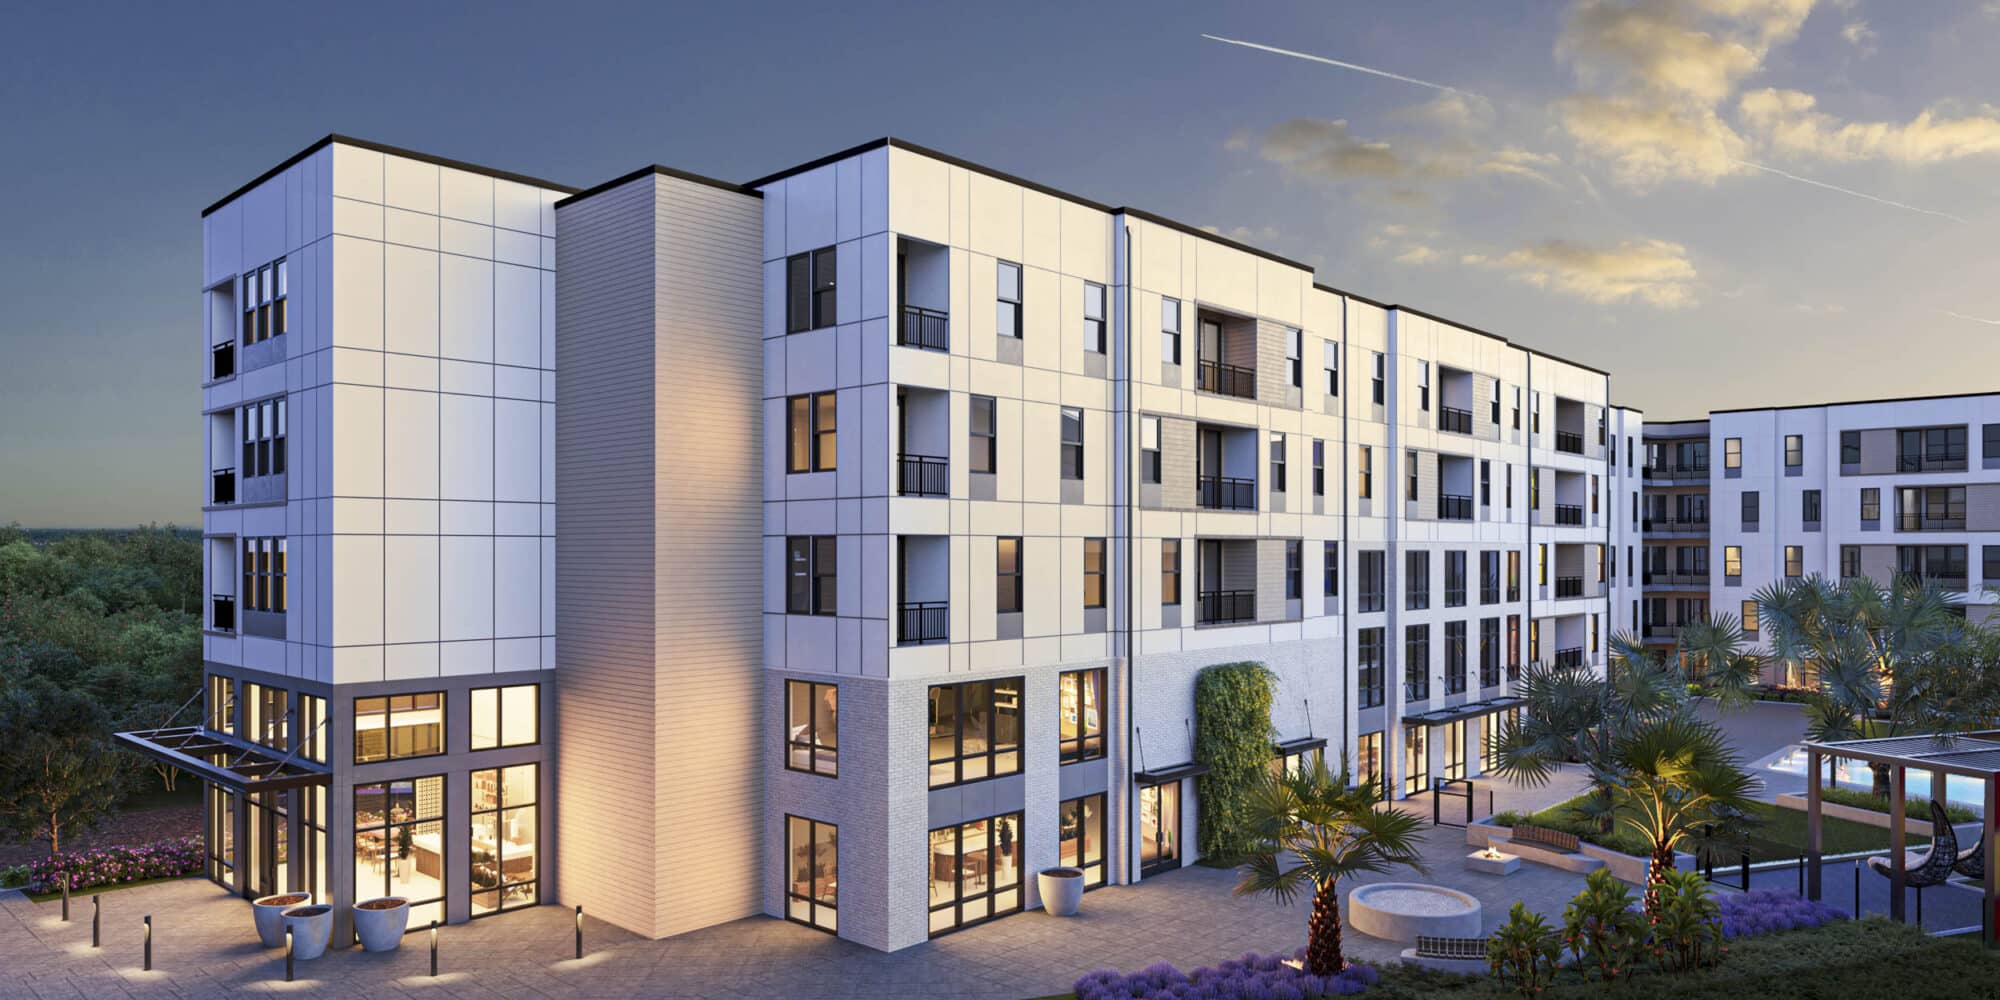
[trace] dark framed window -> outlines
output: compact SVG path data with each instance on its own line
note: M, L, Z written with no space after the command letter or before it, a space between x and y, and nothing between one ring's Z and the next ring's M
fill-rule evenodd
M1161 539L1161 602L1163 606L1178 606L1181 602L1181 543L1179 539Z
M837 395L834 391L789 397L787 401L788 413L788 473L833 471L836 467Z
M1378 612L1384 610L1385 600L1385 585L1386 553L1381 550L1363 550L1358 555L1358 571L1360 578L1360 589L1357 610L1363 612Z
M1323 596L1328 597L1337 597L1339 593L1340 565L1339 542L1327 541L1323 543Z
M539 744L540 698L539 684L470 689L470 750L533 745Z
M445 753L445 706L443 692L423 692L408 694L356 698L353 703L354 763L361 763L432 756Z
M831 326L837 322L837 250L830 246L787 257L787 333L795 333Z
M1106 574L1105 565L1106 557L1105 538L1086 538L1083 542L1083 606L1087 609L1103 609L1106 604L1105 584Z
M1522 396L1522 389L1519 385L1514 387L1511 411L1511 429L1517 431L1521 429Z
M1384 701L1384 656L1385 650L1384 629L1380 627L1360 628L1357 633L1357 672L1358 708L1379 707Z
M1479 666L1481 687L1490 687L1498 685L1501 681L1500 660L1500 619L1496 617L1481 619L1480 626L1479 651Z
M1491 507L1491 471L1490 460L1482 459L1479 464L1479 502L1482 507Z
M1060 411L1061 469L1062 478L1068 480L1080 480L1084 478L1084 444L1083 411L1075 407L1061 407Z
M1406 450L1406 486L1405 497L1406 501L1414 501L1418 500L1420 492L1419 462L1418 453L1414 450Z
M939 788L1017 773L1021 770L1022 704L1023 681L1018 678L934 686L929 689L929 717L928 730L930 787Z
M1083 317L1084 350L1101 354L1106 353L1106 289L1102 285L1086 282L1084 286Z
M1445 689L1447 694L1463 693L1467 686L1467 623L1463 621L1445 622Z
M1430 564L1429 551L1415 550L1406 553L1406 610L1423 610L1429 607Z
M1002 537L996 539L996 610L1000 613L1019 613L1022 609L1022 594L1023 556L1020 537Z
M1797 468L1803 465L1803 435L1785 435L1784 440L1784 463L1787 468Z
M1301 600L1303 595L1302 578L1302 540L1285 540L1285 592L1287 600Z
M996 333L1001 336L1019 339L1023 336L1022 304L1023 300L1020 264L1004 261L996 261Z
M1105 690L1106 670L1098 669L1065 672L1059 675L1060 701L1060 762L1068 763L1097 759L1105 756Z
M1856 545L1841 545L1840 550L1840 575L1842 579L1852 579L1860 576L1860 547Z
M1371 394L1372 402L1376 405L1383 405L1385 401L1385 356L1379 352L1374 352L1372 358Z
M1858 465L1861 461L1861 436L1859 431L1841 431L1840 436L1840 461L1843 466L1850 465Z
M787 614L834 616L837 612L837 536L790 536L786 539L787 553Z
M1723 551L1724 555L1724 565L1723 570L1725 577L1740 577L1742 572L1741 548L1737 546L1725 546Z
M1760 630L1759 605L1755 600L1742 600L1741 605L1741 616L1740 620L1742 629L1745 633L1753 636Z
M1943 427L1903 429L1897 432L1899 471L1908 472L1961 468L1966 459L1968 429L1965 425Z
M1178 299L1163 298L1161 316L1162 346L1162 355L1165 362L1177 366L1181 364L1181 305Z
M1467 602L1467 553L1463 550L1450 550L1445 553L1445 585L1444 606L1449 607L1463 607Z
M1280 432L1270 432L1269 439L1270 491L1276 493L1287 492L1287 446L1286 436Z
M480 769L470 772L470 853L469 876L473 917L535 905L540 901L538 893L539 794L539 765L528 763L501 768Z
M786 739L785 766L787 770L838 777L838 687L834 683L788 680L786 684Z
M1866 487L1859 490L1860 521L1880 521L1881 492L1879 487Z
M1430 363L1426 361L1418 361L1419 410L1428 411L1430 407Z
M1104 885L1106 880L1105 795L1101 793L1061 802L1059 808L1059 865L1082 871L1086 889Z
M238 407L238 421L243 433L241 461L239 475L246 478L280 474L286 472L287 399L280 397Z
M244 693L246 709L248 713L246 734L252 742L282 751L290 749L290 692L285 688L249 682L245 684Z
M1331 341L1323 342L1323 366L1325 381L1325 393L1330 397L1338 397L1340 393L1340 345Z
M1322 439L1313 439L1311 448L1312 466L1312 494L1316 497L1323 497L1325 493L1325 445Z
M1286 339L1288 383L1295 388L1303 388L1303 335L1300 329L1294 328L1288 330Z
M786 814L786 920L837 934L838 828L833 824Z
M1159 485L1162 481L1162 458L1160 440L1160 418L1153 416L1142 416L1140 423L1141 470L1142 482Z
M240 607L245 610L276 614L286 612L288 603L288 539L283 537L247 537L241 539L240 566L243 586L237 598Z
M1742 438L1732 437L1724 439L1724 468L1732 470L1740 469L1742 464Z
M299 740L303 757L317 763L328 763L331 727L326 712L326 699L315 695L301 694L297 696L298 706Z
M1489 405L1490 409L1489 421L1497 427L1501 422L1501 381L1497 378L1491 378L1489 388Z
M1982 425L1982 459L1993 459L2000 458L2000 423L1987 423Z
M358 901L393 895L408 899L411 926L421 926L433 920L443 924L445 887L449 884L444 844L445 777L437 775L361 784L353 786L354 874L354 898Z
M1820 490L1804 490L1802 494L1802 521L1808 524L1815 524L1821 522L1821 504L1822 496Z
M929 898L930 902L929 932L934 937L1023 909L1021 850L1022 814L1017 812L930 830Z
M1984 545L1982 549L1982 582L1989 585L2000 586L2000 545Z
M1518 679L1519 668L1522 662L1521 653L1521 617L1517 615L1509 615L1506 620L1507 626L1506 654L1507 660L1507 679L1511 681Z
M1430 630L1428 624L1406 626L1404 666L1405 672L1406 700L1411 701L1424 701L1430 697L1429 657L1429 644Z
M1501 591L1501 570L1500 551L1482 551L1480 563L1481 570L1480 585L1480 604L1485 605L1499 603Z
M242 274L243 327L240 341L247 346L284 334L288 327L288 276L287 259L282 258Z
M968 436L970 472L991 474L996 471L997 445L996 400L992 397L974 395L969 398L969 429Z
M1745 491L1741 496L1741 519L1743 530L1756 530L1760 520L1760 506L1759 493L1755 491Z
M1372 448L1367 445L1359 445L1357 460L1357 498L1362 499L1372 499Z

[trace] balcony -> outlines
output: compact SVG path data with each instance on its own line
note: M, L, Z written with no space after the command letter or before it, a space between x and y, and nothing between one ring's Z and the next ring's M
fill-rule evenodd
M1198 365L1197 378L1197 388L1202 391L1239 398L1254 399L1256 391L1256 373L1254 369L1203 359Z
M1643 630L1643 638L1650 640L1659 640L1672 641L1677 640L1682 625L1676 624L1669 624L1658 623L1646 625Z
M211 599L211 629L220 632L236 632L236 605L233 595L214 595Z
M941 311L910 305L903 305L897 345L942 352L948 352L950 348L948 314Z
M1911 573L1905 572L1903 576L1921 585L1929 585L1934 584L1947 591L1964 592L1968 591L1969 579L1963 574L1954 576L1942 575L1929 572Z
M1643 531L1648 534L1708 534L1710 522L1706 518L1695 520L1665 519L1646 518L1643 522Z
M1963 514L1956 517L1933 517L1911 513L1898 514L1895 530L1903 532L1938 531L1963 531L1966 527L1966 520Z
M1213 476L1198 477L1198 506L1205 509L1226 510L1256 510L1256 485L1253 479Z
M1441 405L1439 412L1439 427L1441 431L1468 435L1472 433L1472 413L1468 410Z
M918 645L945 642L949 640L949 613L948 602L935 601L931 602L905 602L898 605L898 645Z
M1650 587L1688 587L1707 588L1710 578L1709 571L1683 571L1673 573L1661 572L1647 572L1644 576L1643 585Z
M211 380L218 380L234 376L236 372L236 346L234 340L213 346L211 354Z
M1583 516L1583 509L1582 505L1554 504L1554 523L1559 526L1580 526L1584 523Z
M1580 647L1572 647L1556 650L1554 664L1560 667L1581 667L1584 663L1584 650Z
M1584 578L1580 576L1558 576L1555 581L1555 597L1559 599L1578 598L1584 596Z
M1555 449L1560 452L1580 455L1583 454L1583 437L1581 433L1558 430L1555 434Z
M1906 454L1898 454L1898 471L1905 473L1940 472L1963 472L1968 468L1965 456L1949 457L1945 455Z
M1254 590L1230 590L1226 591L1204 591L1199 594L1199 624L1226 624L1255 621L1256 615L1256 594Z
M946 458L925 455L901 454L898 458L898 472L899 496L947 496L949 492L949 464Z
M1472 519L1472 498L1468 496L1459 496L1440 493L1437 506L1437 516L1439 520L1468 521Z
M211 493L210 504L218 506L236 504L236 474L234 468L217 469L211 473Z
M1664 464L1644 466L1642 470L1643 479L1674 482L1679 481L1708 481L1710 467L1706 464Z

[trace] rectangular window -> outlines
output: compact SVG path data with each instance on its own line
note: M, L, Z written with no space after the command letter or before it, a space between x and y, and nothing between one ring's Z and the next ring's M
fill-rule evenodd
M1512 602L1520 599L1521 564L1521 553L1516 550L1509 550L1506 554L1506 600Z
M1084 442L1082 409L1074 407L1062 407L1060 411L1061 469L1062 478L1068 480L1080 480L1084 478Z
M1865 522L1880 521L1880 502L1881 496L1880 489L1875 487L1867 487L1860 490L1859 500L1860 510L1860 519Z
M1785 435L1784 440L1784 463L1787 468L1799 468L1803 462L1803 435Z
M1163 361L1175 365L1181 365L1181 305L1178 299L1163 298L1161 320Z
M1285 540L1285 583L1287 600L1301 600L1303 592L1302 579L1302 540Z
M1022 611L1022 598L1023 554L1021 550L1021 537L1002 537L996 539L996 611L1001 614L1016 613Z
M1843 580L1855 578L1860 576L1860 547L1855 545L1843 545L1840 549L1840 575Z
M240 569L242 578L241 591L237 596L238 606L244 610L275 614L285 613L288 603L288 539L280 537L247 537L241 539Z
M1312 492L1315 497L1323 497L1325 493L1325 449L1324 440L1314 439L1312 443Z
M1480 604L1485 605L1499 603L1501 591L1501 572L1500 553L1496 551L1481 551L1480 556Z
M1548 586L1549 566L1549 548L1547 543L1536 543L1536 552L1537 582L1540 587Z
M2000 423L1988 423L1982 425L1982 459L2000 459Z
M1982 549L1982 582L1988 585L2000 587L2000 545L1984 545Z
M1514 491L1511 473L1511 463L1503 463L1503 473L1504 505L1506 510L1511 513L1513 505Z
M1859 431L1841 431L1840 436L1840 461L1843 466L1858 465L1861 460L1861 437Z
M1540 404L1542 396L1541 392L1534 392L1531 399L1531 434L1540 435L1540 416L1541 408Z
M1965 468L1967 444L1967 426L1904 429L1897 431L1899 471L1907 472L1956 470Z
M1384 610L1385 598L1385 553L1381 550L1362 550L1358 556L1358 572L1360 576L1360 591L1357 610L1363 612L1378 612Z
M937 788L1017 773L1021 770L1022 700L1022 679L1009 679L934 686L929 689L929 723L928 727L930 787Z
M787 814L785 818L786 826L786 919L831 933L837 933L838 830L836 825Z
M1741 497L1741 514L1742 530L1748 531L1757 529L1760 519L1760 506L1759 495L1757 491L1745 491Z
M1270 432L1269 440L1270 492L1281 493L1287 492L1286 436L1280 432Z
M1179 539L1162 539L1161 544L1161 601L1163 606L1178 606L1181 602L1181 564L1180 555L1181 543Z
M1429 552L1418 550L1406 552L1406 610L1422 610L1429 608Z
M1420 491L1418 453L1410 449L1406 454L1406 501L1417 501Z
M1372 499L1372 448L1367 445L1359 445L1357 461L1357 498L1362 499Z
M786 769L834 777L838 775L838 689L836 684L796 680L787 680L786 685Z
M831 471L835 469L836 455L836 425L837 395L834 391L788 397L788 473Z
M1062 764L1095 759L1105 756L1103 707L1106 670L1094 669L1061 673L1059 678L1061 705L1059 756Z
M996 472L997 444L996 400L992 397L974 395L969 398L969 468L971 472L990 474Z
M1498 426L1501 421L1501 381L1497 378L1492 378L1490 382L1489 402L1490 406L1490 422Z
M837 536L791 536L786 539L787 553L787 614L834 616L837 612Z
M1521 661L1521 638L1520 629L1521 619L1519 615L1508 615L1507 620L1507 634L1506 647L1507 677L1509 681L1517 680Z
M795 333L831 326L837 322L836 294L837 260L836 247L828 247L787 257L787 333Z
M540 693L538 684L497 687L475 688L470 690L470 750L478 750L539 744Z
M1101 609L1105 607L1105 538L1086 538L1083 542L1083 605L1085 609Z
M1804 490L1802 494L1802 521L1808 525L1820 523L1821 519L1821 490Z
M354 763L363 763L430 756L444 753L444 695L440 692L358 698L354 700Z
M1531 662L1537 663L1541 662L1540 652L1541 648L1540 641L1540 621L1531 619L1528 624L1528 657Z
M1406 700L1413 702L1426 700L1430 697L1429 656L1429 625L1407 625L1404 663L1405 671Z
M1325 393L1330 397L1339 397L1339 367L1340 345L1330 342L1323 342L1323 363L1325 379Z
M1444 606L1449 607L1463 607L1467 602L1467 553L1463 550L1452 550L1445 553L1445 587Z
M288 689L248 682L245 687L245 700L248 713L247 734L254 743L282 750L289 750L290 698Z
M286 472L287 401L283 397L238 407L238 423L243 432L242 448L239 475L248 478L280 474Z
M1594 474L1589 477L1590 491L1590 514L1595 515L1600 514L1600 507L1599 500L1601 491L1599 477Z
M1020 265L1005 261L997 261L996 282L996 333L1000 336L1020 339L1023 335L1022 307L1023 297Z
M1724 577L1738 577L1742 576L1741 548L1737 546L1724 546Z
M1384 629L1380 627L1370 627L1357 630L1357 684L1360 709L1380 706L1384 701Z
M1500 660L1500 618L1494 617L1482 619L1480 625L1479 663L1481 687L1490 687L1498 685L1501 681Z
M1522 387L1514 387L1511 411L1511 428L1516 431L1520 430L1521 426L1522 394Z
M1742 445L1741 438L1731 437L1724 440L1724 468L1733 470L1740 469L1742 461Z
M1467 624L1464 620L1445 623L1445 690L1447 694L1462 694L1467 688Z
M1088 282L1084 283L1083 321L1083 343L1086 351L1102 354L1106 352L1106 291L1103 285Z
M1479 502L1482 507L1491 507L1491 477L1490 460L1481 459L1479 465Z
M431 921L444 922L445 873L448 867L444 843L445 778L439 775L354 785L352 794L355 854L354 887L356 900L398 895L408 900L411 925L422 926ZM532 778L529 782L526 840L535 841ZM533 861L531 856L526 871L529 898L533 898Z
M933 937L1023 909L1021 842L1022 814L1018 812L931 830L929 834L929 931Z
M1741 627L1745 633L1753 635L1759 631L1759 604L1754 600L1743 600L1741 604Z
M1141 467L1142 482L1159 485L1162 481L1162 459L1160 441L1160 418L1153 416L1142 416L1140 423Z
M1105 884L1106 825L1105 818L1105 795L1101 793L1061 802L1059 808L1059 865L1083 871L1083 885L1087 889Z
M1330 598L1338 596L1340 573L1339 542L1328 541L1323 543L1323 595Z
M472 915L476 917L537 904L538 783L539 765L530 763L501 768L475 770L470 773L471 887Z
M1430 364L1426 361L1418 361L1419 410L1428 411L1430 406Z
M1376 351L1373 355L1371 386L1372 401L1376 405L1383 405L1385 401L1385 358L1383 354Z
M1287 332L1287 363L1289 384L1296 388L1303 388L1303 335L1301 330L1294 328Z

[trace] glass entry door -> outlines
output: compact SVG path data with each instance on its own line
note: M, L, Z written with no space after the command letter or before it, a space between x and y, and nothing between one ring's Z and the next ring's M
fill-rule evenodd
M256 897L290 892L288 817L289 791L249 794L249 895Z
M1145 877L1180 867L1181 858L1179 853L1181 817L1180 783L1175 782L1140 787L1140 848L1141 876Z

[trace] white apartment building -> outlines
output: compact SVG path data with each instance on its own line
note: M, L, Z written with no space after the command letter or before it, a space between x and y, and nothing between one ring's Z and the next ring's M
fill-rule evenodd
M1197 860L1202 766L1195 758L1194 676L1209 665L1256 660L1274 672L1273 766L1332 752L1395 797L1484 773L1488 729L1525 661L1604 663L1609 635L1635 626L1642 414L1610 403L1609 375L1463 324L1316 283L1308 266L1134 209L1104 205L896 140L880 140L742 185L651 167L585 191L331 136L207 212L206 346L232 358L206 383L212 479L243 470L209 507L209 716L204 725L126 736L211 781L212 877L244 895L299 888L339 904L394 892L454 921L533 902L564 902L650 937L767 913L889 951L1040 904L1032 873L1058 864L1083 868L1091 886L1127 884ZM262 448L269 425L294 475L272 486Z

